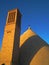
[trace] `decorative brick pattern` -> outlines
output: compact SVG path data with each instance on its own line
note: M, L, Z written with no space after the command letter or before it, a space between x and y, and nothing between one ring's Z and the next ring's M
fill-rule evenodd
M13 13L9 13L8 19L8 23L13 22L14 22L15 18L15 13L17 12L11 12Z

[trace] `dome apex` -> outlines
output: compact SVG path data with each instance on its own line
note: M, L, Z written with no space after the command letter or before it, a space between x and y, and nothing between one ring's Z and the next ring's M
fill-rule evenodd
M29 29L31 29L30 25L28 28Z

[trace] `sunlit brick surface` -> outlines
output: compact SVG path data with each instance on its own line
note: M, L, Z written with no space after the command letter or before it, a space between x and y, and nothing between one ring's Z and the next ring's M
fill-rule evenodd
M14 9L16 10L10 10L8 13L6 24L5 26L3 39L2 43L2 47L0 53L0 65L4 64L7 65L15 65L13 64L17 65L18 64L19 54L19 47L20 33L20 27L21 29L20 25L22 25L20 23L21 15L19 11L17 10L19 9Z
M49 45L42 39L37 35L30 29L28 29L28 30L24 32L25 33L21 35L20 38L20 65L49 65Z
M49 65L49 46L44 46L43 48L39 49L39 50L32 59L30 63L30 65Z
M20 30L21 26L21 15L19 11L17 10L19 9L14 9L16 10L12 10L8 12L8 14L5 27L4 32L3 40L2 43L2 47L0 51L0 65L4 64L2 65L6 64L4 65L49 65L49 45L41 38L36 34L34 33L30 27L26 30L28 31L25 31L20 37L20 32L21 28Z

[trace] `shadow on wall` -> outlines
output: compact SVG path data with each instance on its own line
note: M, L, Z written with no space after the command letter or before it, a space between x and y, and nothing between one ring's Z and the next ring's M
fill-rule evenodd
M34 36L33 36L26 40L23 44L20 49L20 64L18 65L30 65L30 63L35 54L36 54L39 50L40 49L45 46L48 46L48 44L38 36L36 35Z
M18 60L19 62L19 48L20 36L21 28L21 24L20 20L21 22L21 17L19 13L18 12L17 19L16 26L15 31L16 29L14 39L13 51L12 54L13 52L12 57L12 65L16 65L17 64L18 65L19 64Z

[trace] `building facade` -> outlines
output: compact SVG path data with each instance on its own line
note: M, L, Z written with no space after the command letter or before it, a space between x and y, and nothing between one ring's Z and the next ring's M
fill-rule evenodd
M34 33L30 27L20 36L21 28L21 14L18 9L16 9L8 11L8 14L5 27L4 32L3 40L2 43L2 47L0 53L0 65L49 65L49 45L35 33Z

